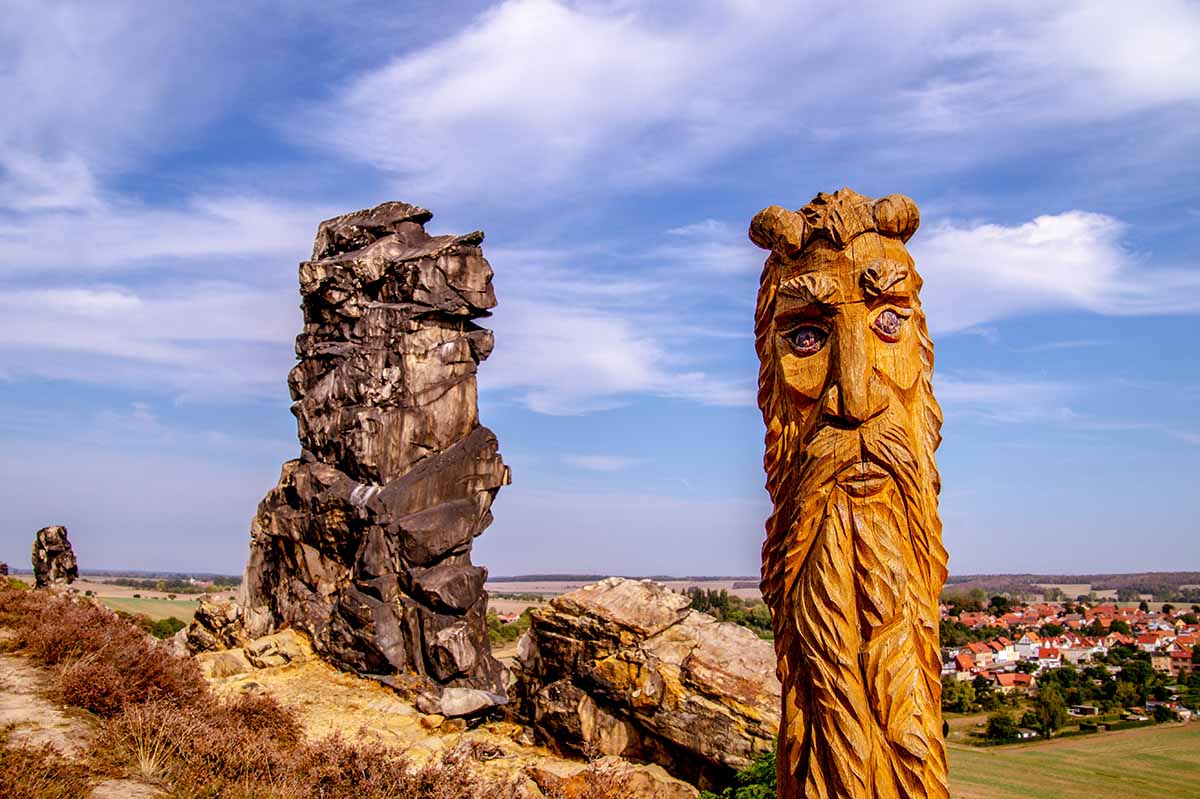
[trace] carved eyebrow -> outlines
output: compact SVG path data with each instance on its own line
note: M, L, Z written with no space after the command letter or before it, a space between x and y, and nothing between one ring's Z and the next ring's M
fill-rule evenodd
M808 273L795 276L781 282L778 291L780 296L796 300L808 305L831 306L837 304L839 297L839 288L836 281L828 275L819 273Z
M905 265L891 260L879 259L873 261L864 269L860 279L864 294L868 299L876 299L884 294L906 296L909 292L902 290L892 290L903 280L909 276L909 270Z

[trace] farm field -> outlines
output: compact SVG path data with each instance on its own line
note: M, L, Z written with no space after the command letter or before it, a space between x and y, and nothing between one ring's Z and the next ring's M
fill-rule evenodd
M509 594L528 593L541 594L547 598L572 591L584 585L596 582L599 578L594 579L552 580L490 581L484 586L490 593ZM761 599L761 594L757 587L747 587L733 588L735 583L752 583L756 585L758 578L754 576L736 579L656 579L674 590L682 592L692 586L710 590L727 590L732 595L745 599Z
M107 607L133 614L143 614L154 620L160 620L173 616L185 622L192 622L197 598L172 600L166 599L98 596L97 598Z
M1124 799L1194 799L1200 795L1200 724L1188 723L1089 735L1032 744L979 748L950 744L951 791L953 799L1095 799L1100 796Z

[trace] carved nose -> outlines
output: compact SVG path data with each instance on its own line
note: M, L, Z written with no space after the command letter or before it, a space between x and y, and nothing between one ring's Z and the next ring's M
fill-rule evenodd
M858 426L882 413L888 407L888 393L874 370L868 341L860 331L844 333L837 338L832 379L825 396L823 413L838 423L847 426Z

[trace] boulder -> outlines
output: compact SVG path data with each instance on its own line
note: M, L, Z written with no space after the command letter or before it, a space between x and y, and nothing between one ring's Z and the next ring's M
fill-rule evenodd
M568 799L594 799L601 797L608 799L696 799L698 792L694 787L673 777L658 765L639 765L614 757L601 757L579 770L563 769L559 764L541 763L526 767L525 772L543 794Z
M36 533L32 551L32 563L37 589L55 585L66 585L78 579L77 561L64 526L55 525L43 528Z
M780 696L773 645L742 626L722 622L689 608L689 598L655 582L610 578L553 599L548 607L533 611L531 627L519 643L515 687L518 715L534 727L536 736L551 747L575 754L620 756L659 763L675 775L704 786L721 783L774 745L779 726Z
M306 638L292 629L286 629L279 632L256 639L244 647L245 656L255 668L269 668L308 661L314 654Z
M310 258L298 268L304 325L295 342L298 361L288 378L301 448L300 457L283 465L279 482L264 498L252 523L250 556L232 615L219 608L199 615L187 639L192 650L237 646L289 627L306 635L319 655L344 669L404 683L436 705L446 700L445 715L460 715L467 705L477 714L506 701L507 670L491 656L486 628L485 569L471 564L472 541L490 525L492 498L511 479L493 433L479 424L475 370L493 349L492 333L474 322L495 306L491 269L480 248L484 234L430 236L423 227L433 215L419 206L392 202L322 222Z

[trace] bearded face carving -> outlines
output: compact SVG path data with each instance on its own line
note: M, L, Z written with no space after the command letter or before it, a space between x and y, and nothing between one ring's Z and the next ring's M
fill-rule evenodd
M772 612L783 702L778 758L779 796L839 799L948 799L947 764L941 729L938 598L947 573L937 509L939 482L933 455L940 441L941 413L931 390L933 352L919 298L921 281L904 246L920 220L914 202L897 194L876 201L844 188L831 195L821 194L796 213L773 205L758 214L750 226L751 240L771 252L763 271L756 313L756 346L760 361L759 402L767 428L764 464L773 507L763 551L763 595Z

